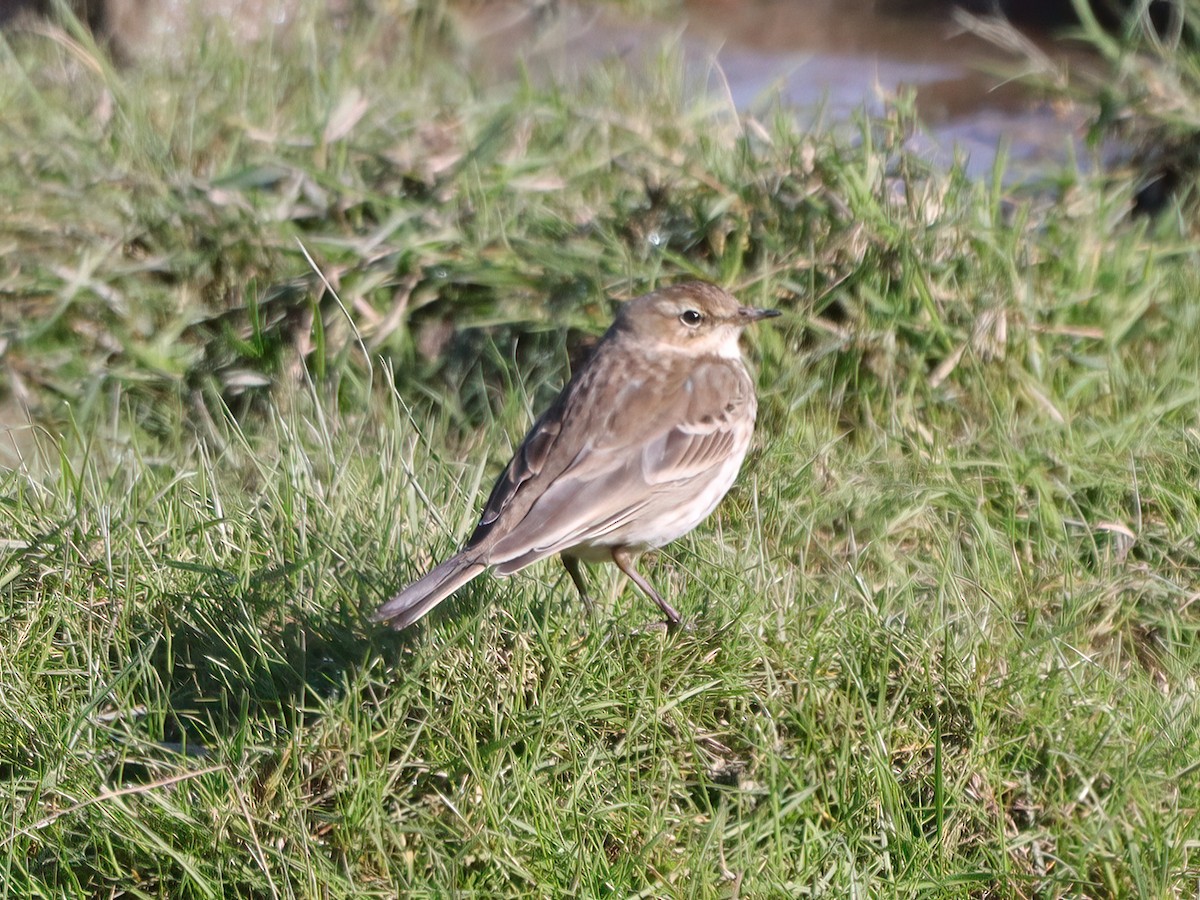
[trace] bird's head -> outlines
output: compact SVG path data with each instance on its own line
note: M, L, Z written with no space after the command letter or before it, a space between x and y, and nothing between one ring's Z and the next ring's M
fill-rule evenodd
M649 347L656 346L662 349L677 350L698 356L710 354L731 357L739 356L738 338L746 326L763 319L781 315L778 310L742 306L730 293L708 282L693 281L662 288L627 302L619 309L613 328L628 332Z

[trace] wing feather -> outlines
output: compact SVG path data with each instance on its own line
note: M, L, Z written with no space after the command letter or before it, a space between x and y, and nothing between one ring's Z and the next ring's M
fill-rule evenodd
M582 544L603 543L603 538L656 503L680 503L680 483L700 480L725 463L746 435L747 404L752 421L754 400L752 386L743 369L722 358L686 365L678 378L647 378L625 389L619 403L602 418L606 427L591 432L568 464L532 498L526 513L495 539L490 556L501 572L514 571L536 560Z

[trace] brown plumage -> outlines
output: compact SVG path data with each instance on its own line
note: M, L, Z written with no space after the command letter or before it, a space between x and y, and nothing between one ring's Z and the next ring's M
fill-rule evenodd
M634 556L683 536L708 516L732 485L751 440L756 411L756 396L737 343L744 326L778 312L741 307L725 290L701 281L660 289L626 303L589 358L529 432L493 488L478 525L463 549L383 604L373 617L400 630L416 621L453 592L489 567L506 576L550 555L561 554L579 591L585 592L577 561L613 561L658 604L672 625L681 618L636 569Z

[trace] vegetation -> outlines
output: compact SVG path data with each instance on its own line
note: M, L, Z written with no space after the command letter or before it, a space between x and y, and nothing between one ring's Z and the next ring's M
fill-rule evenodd
M742 117L717 99L685 99L678 59L633 78L615 63L566 86L477 82L452 46L452 20L394 8L386 18L329 23L314 9L277 40L252 48L213 33L162 59L115 71L81 33L16 35L0 46L0 600L0 897L281 897L504 896L787 897L1188 897L1200 881L1197 758L1200 754L1199 248L1176 219L1130 220L1135 185L1079 174L1031 192L929 170L904 151L905 114L863 124L856 139L800 131L783 109ZM752 337L761 401L757 442L738 485L710 522L647 565L696 629L672 635L639 632L654 609L607 570L591 572L606 599L590 618L554 564L510 579L481 578L409 634L380 633L364 616L468 532L492 478L566 372L572 343L605 327L616 298L686 274L729 284L748 302L788 311Z

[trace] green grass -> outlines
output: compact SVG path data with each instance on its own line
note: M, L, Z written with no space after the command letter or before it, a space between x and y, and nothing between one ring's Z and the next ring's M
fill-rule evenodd
M444 61L393 12L393 24L299 25L287 40L249 50L213 34L168 62L93 71L94 52L24 35L0 49L0 293L0 627L0 897L273 897L511 896L726 897L1193 897L1200 879L1199 700L1200 269L1196 244L1169 221L1129 223L1131 187L1077 175L1031 193L928 171L903 152L904 119L863 124L860 140L797 132L783 112L742 120L720 104L685 99L676 59L631 80L613 65L570 87L486 86ZM364 618L383 598L462 540L515 440L562 382L572 341L605 326L617 296L687 273L730 284L745 301L788 311L749 341L761 391L758 439L738 484L711 520L646 566L696 629L669 636L633 633L654 608L607 569L591 571L603 602L589 619L559 567L546 562L512 579L481 578L409 634L382 633Z

